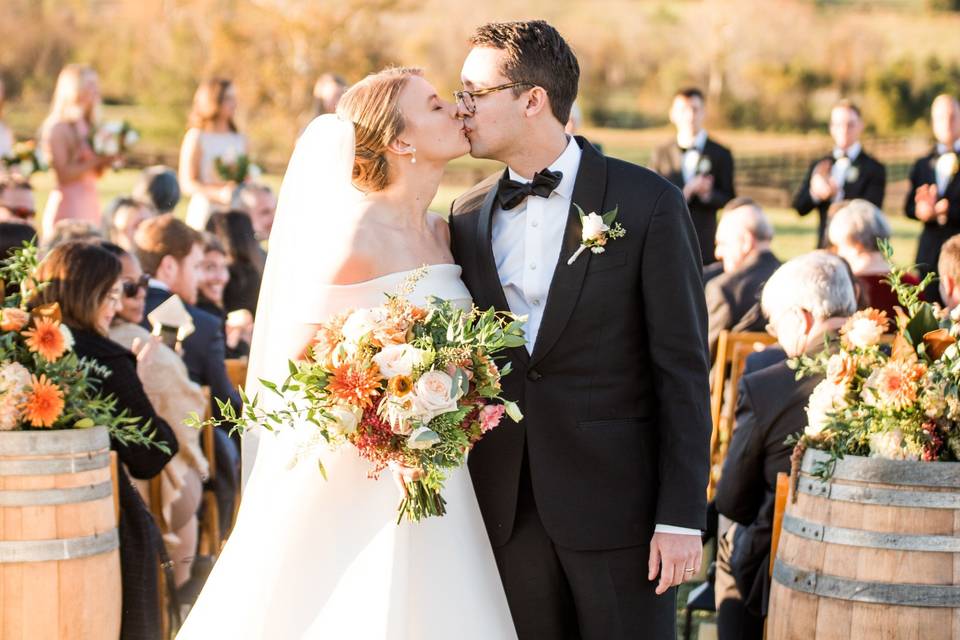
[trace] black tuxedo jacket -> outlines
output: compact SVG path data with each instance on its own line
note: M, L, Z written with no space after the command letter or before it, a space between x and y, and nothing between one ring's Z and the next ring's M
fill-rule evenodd
M801 432L807 423L805 408L810 394L821 378L813 377L797 381L795 371L788 367L785 359L743 376L740 381L735 428L715 498L718 511L740 525L734 537L734 546L730 562L733 574L748 609L759 616L765 608L769 584L768 572L777 472L789 472L792 448L784 443L788 436Z
M582 228L575 207L571 207L541 326L531 355L522 347L509 350L515 371L503 379L504 396L519 403L526 417L518 424L508 421L485 437L470 454L469 462L479 504L493 544L499 547L509 541L514 523L522 462L526 454L538 513L554 543L574 550L602 550L648 544L656 523L704 529L710 429L705 307L695 234L680 191L651 171L600 154L588 141L577 137L583 151L571 201L587 211L606 212L619 205L619 219L627 236L610 242L604 254L585 252L570 266L566 262L579 246ZM491 230L498 174L476 186L453 203L451 221L453 251L478 308L508 309L494 260Z
M715 355L716 346L720 332L724 330L737 331L763 331L766 323L760 307L760 294L765 283L781 264L771 251L763 251L735 272L721 274L710 280L704 287L708 313L708 339L712 362Z
M936 271L942 244L952 236L960 232L960 174L958 172L948 184L943 197L947 198L949 204L947 224L941 225L935 220L924 223L924 227L919 239L916 261L922 272ZM910 189L906 197L904 208L907 217L916 219L915 195L918 187L927 184L936 184L935 164L938 157L936 147L931 152L916 161L910 173ZM932 288L937 289L935 284Z
M238 411L241 405L238 392L231 383L225 367L225 342L220 319L190 304L184 303L194 323L195 331L182 342L182 356L187 368L190 379L198 384L210 386L212 398L231 402ZM150 286L147 293L143 326L150 329L147 315L173 294L168 291ZM214 415L220 415L214 399L213 404Z
M703 264L715 263L715 240L717 221L717 212L735 197L734 178L734 159L728 148L719 144L708 137L704 146L702 155L710 159L711 168L708 173L714 177L714 186L709 200L703 201L696 195L687 203L696 231ZM684 183L681 166L682 153L675 140L654 149L651 161L651 168L682 190Z
M865 199L882 208L886 184L886 167L861 149L856 159L852 162L852 166L857 168L856 180L847 182L843 186L844 200ZM814 169L823 160L833 161L835 157L831 154L815 160L808 169L803 181L794 196L793 207L801 216L805 216L816 208L819 216L818 229L818 249L827 246L826 233L830 201L815 203L810 194L810 184Z

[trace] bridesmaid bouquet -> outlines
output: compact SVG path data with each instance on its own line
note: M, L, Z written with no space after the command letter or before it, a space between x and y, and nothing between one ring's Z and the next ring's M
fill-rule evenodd
M14 144L10 155L2 159L4 166L9 170L18 174L24 178L29 180L33 173L46 170L46 165L43 161L40 153L34 140L29 140Z
M445 514L445 501L441 494L447 471L464 466L468 451L488 432L498 426L505 413L517 422L523 418L516 404L501 398L501 377L509 372L509 363L499 368L493 357L508 348L524 346L523 318L492 310L461 309L448 301L433 298L425 308L413 305L402 295L390 296L381 307L345 311L321 325L303 360L289 363L290 376L280 385L261 379L263 387L282 398L281 408L273 411L259 410L257 396L250 401L241 391L245 405L242 416L235 415L228 403L222 405L223 419L205 421L214 424L232 423L242 429L262 424L268 429L304 421L318 428L316 443L338 447L352 444L361 457L373 463L373 478L388 467L403 472L403 497L398 509L398 524L405 518L412 521ZM202 424L195 414L190 421L195 426Z
M262 171L259 166L251 162L249 157L245 154L237 154L231 151L215 159L215 167L220 178L227 182L233 182L240 184L244 182L248 179L255 180L262 175Z
M89 142L95 154L102 156L113 156L126 152L139 141L141 135L126 121L111 121L101 124L93 133Z

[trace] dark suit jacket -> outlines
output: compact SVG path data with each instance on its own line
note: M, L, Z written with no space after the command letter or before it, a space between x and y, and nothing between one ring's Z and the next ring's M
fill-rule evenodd
M711 168L708 174L714 176L714 186L710 198L705 201L696 195L687 203L696 231L703 264L715 263L715 240L717 221L717 212L728 202L735 197L734 178L734 159L729 149L717 143L708 137L702 155L710 159ZM682 154L675 140L654 149L650 167L682 190L684 183L681 166Z
M503 396L519 402L525 416L519 424L508 422L487 435L471 453L469 462L479 504L493 544L500 547L510 538L515 518L521 468L526 453L538 515L555 544L578 550L609 549L648 544L656 523L704 529L710 429L705 308L695 234L680 191L653 172L601 154L583 138L577 137L583 152L571 201L589 211L608 211L617 206L626 237L609 242L605 254L583 253L571 266L566 263L579 246L582 228L575 208L571 206L539 333L531 355L522 347L509 350L514 371L503 379ZM495 264L490 238L498 174L474 187L453 204L451 217L452 249L478 307L508 309Z
M716 504L718 512L741 525L734 538L734 548L730 562L733 574L748 610L758 615L765 610L769 584L768 570L777 472L789 472L792 448L784 443L788 436L801 432L807 423L805 408L809 397L820 378L807 378L797 381L794 371L783 360L765 368L744 375L740 382L735 428L716 493Z
M947 198L949 204L947 224L941 225L935 220L924 223L924 227L919 239L916 261L922 274L936 270L942 244L952 236L960 232L960 174L958 172L948 184L943 197ZM910 173L910 189L907 194L904 209L907 217L916 219L915 195L919 185L936 184L935 164L938 157L936 147L931 152L916 161ZM932 289L936 290L938 285L934 284ZM927 300L938 300L938 296Z
M886 167L861 149L856 159L852 162L852 166L857 168L856 180L843 184L843 196L845 200L866 199L882 209L886 184ZM818 231L818 249L826 246L826 231L828 220L828 211L832 202L825 201L816 204L810 194L810 184L814 169L823 160L833 161L835 157L831 154L814 160L808 169L803 181L794 196L792 207L803 217L815 209L819 214Z
M760 253L734 273L724 273L712 279L705 287L705 292L708 314L708 339L711 357L713 361L720 332L724 330L737 331L763 331L767 322L760 309L760 296L764 284L780 265L780 261L768 250Z

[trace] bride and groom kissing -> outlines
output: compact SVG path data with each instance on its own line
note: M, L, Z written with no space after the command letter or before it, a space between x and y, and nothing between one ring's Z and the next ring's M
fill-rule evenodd
M706 525L709 425L706 320L698 242L681 192L649 170L602 155L588 140L563 132L578 90L579 62L561 35L544 21L487 24L477 29L461 72L463 88L452 103L442 99L418 69L392 69L367 77L344 95L336 115L317 118L300 138L284 178L254 337L250 379L276 379L309 341L311 326L347 309L378 305L422 265L431 265L407 294L415 303L431 296L527 315L526 345L508 350L513 372L503 379L503 396L520 403L525 419L493 430L470 452L469 465L447 479L448 513L419 523L395 525L396 489L390 479L367 479L368 466L344 449L320 454L328 479L322 480L315 465L288 465L298 445L287 438L261 436L256 450L245 442L245 460L256 454L235 529L179 636L183 638L629 638L674 638L676 587L700 570L700 530ZM465 154L502 161L508 167L455 200L449 220L428 211L448 162ZM584 213L618 211L616 234Z

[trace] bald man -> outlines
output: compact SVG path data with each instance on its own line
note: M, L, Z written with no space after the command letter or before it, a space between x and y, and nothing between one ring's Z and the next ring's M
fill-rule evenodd
M942 245L950 237L960 232L960 182L957 178L960 152L960 104L954 96L942 94L934 100L931 110L931 121L936 144L930 152L916 161L910 173L911 188L905 200L905 216L924 222L924 227L919 239L916 261L921 275L936 270ZM934 283L926 291L928 301L941 301L938 284Z
M766 281L781 264L769 248L773 237L773 228L761 207L750 198L737 198L729 203L717 226L715 256L723 266L723 273L710 280L705 287L705 292L709 316L708 335L711 359L715 356L717 341L721 330L740 331L762 331L766 323L759 307L760 293Z

